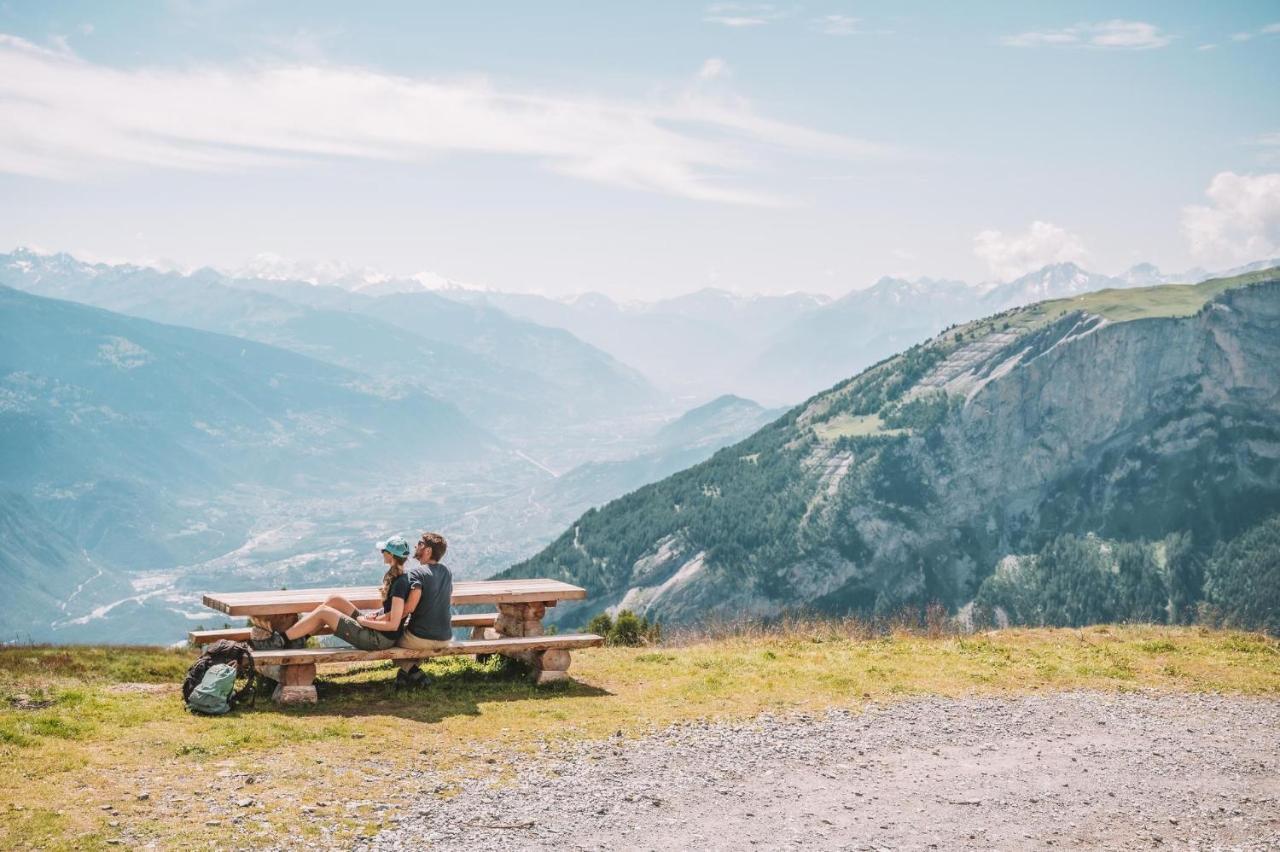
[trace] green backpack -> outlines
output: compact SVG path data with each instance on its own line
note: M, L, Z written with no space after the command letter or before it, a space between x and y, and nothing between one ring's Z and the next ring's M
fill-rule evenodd
M243 643L221 640L208 647L188 671L182 689L185 704L190 711L207 715L224 715L247 697L251 707L254 702L255 667L250 648ZM247 681L240 690L236 690L236 680L243 675Z
M216 664L207 669L201 681L186 699L186 704L189 710L206 715L223 715L232 709L230 699L234 691L238 673L236 667L228 664Z

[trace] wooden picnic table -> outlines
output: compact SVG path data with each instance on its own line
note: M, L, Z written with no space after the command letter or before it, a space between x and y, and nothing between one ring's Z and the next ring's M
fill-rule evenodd
M335 594L345 597L360 609L377 609L383 605L378 586L361 586L204 594L203 604L231 616L248 616L252 619L261 617L294 616L286 624L292 624L298 615L311 611ZM459 581L453 584L452 604L456 606L492 604L514 606L533 604L552 606L562 600L577 600L586 598L586 589L559 581L542 579Z
M455 643L454 653L502 653L527 663L534 671L536 683L565 679L570 660L569 649L601 644L602 638L593 635L545 636L543 621L547 607L554 607L560 601L585 599L585 589L563 582L545 579L462 581L453 583L452 605L496 605L498 612L489 628L486 621L473 625L471 641ZM361 610L381 608L382 600L377 586L356 586L249 592L209 593L203 596L203 604L229 616L247 616L259 637L270 631L285 631L305 613L310 612L335 595L344 597ZM337 662L360 658L403 658L411 653L401 649L391 656L373 657L377 652L320 652L299 655L280 652L254 653L265 662L264 673L278 682L277 700L315 701L314 677L316 662Z

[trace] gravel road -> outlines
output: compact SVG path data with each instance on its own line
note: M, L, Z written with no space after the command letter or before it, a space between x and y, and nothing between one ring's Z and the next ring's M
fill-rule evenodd
M497 850L528 849L1047 849L1280 849L1280 701L1227 696L1071 693L1010 699L912 700L854 713L835 711L816 717L759 718L747 724L683 724L632 741L619 738L580 744L532 764L537 772L503 786L476 782L448 800L429 793L403 812L402 821L360 848L368 850L435 849Z

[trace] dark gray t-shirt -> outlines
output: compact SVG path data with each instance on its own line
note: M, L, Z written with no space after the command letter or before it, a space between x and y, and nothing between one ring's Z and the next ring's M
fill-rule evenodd
M409 588L422 588L421 597L406 630L418 637L431 640L446 641L452 639L451 616L452 578L449 569L440 562L428 565L416 565L408 569Z

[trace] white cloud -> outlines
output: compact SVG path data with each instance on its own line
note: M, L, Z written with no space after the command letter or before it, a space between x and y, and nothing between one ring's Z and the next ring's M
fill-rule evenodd
M1209 205L1190 205L1183 208L1182 225L1193 255L1202 262L1227 264L1246 263L1280 254L1280 173L1242 175L1227 171L1215 175L1206 189Z
M1080 45L1080 38L1074 30L1044 31L1038 31L1026 32L1011 36L1007 36L1001 39L1002 45L1014 47L1032 47L1048 45Z
M1001 44L1014 47L1063 46L1108 48L1113 49L1151 49L1167 46L1173 39L1155 25L1147 22L1114 19L1108 21L1081 24L1056 30L1026 32L1002 38Z
M974 254L987 263L994 277L1003 280L1015 278L1049 264L1081 260L1086 254L1083 244L1077 236L1054 224L1035 220L1025 233L1007 235L997 230L985 230L976 235L974 242Z
M0 34L0 101L5 104L0 130L0 171L68 180L121 167L225 171L307 164L321 159L348 158L415 163L458 152L525 157L557 173L616 186L700 200L748 204L779 203L779 199L733 185L769 157L814 156L850 161L890 155L886 147L765 118L742 99L692 88L643 102L500 89L483 79L408 78L360 68L299 64L230 67L114 69Z
M815 21L823 33L837 36L852 35L859 32L860 19L851 16L840 14L834 14L819 18Z
M1146 49L1164 47L1170 43L1171 37L1163 33L1154 25L1145 22L1113 20L1095 26L1089 42L1093 46L1135 49Z
M1264 25L1255 31L1244 31L1233 33L1229 38L1235 42L1247 42L1257 37L1280 34L1280 22Z
M1197 47L1196 50L1201 52L1208 51L1216 49L1219 45L1212 43L1208 43L1206 44L1202 44Z
M786 13L771 4L727 2L714 4L708 7L703 20L709 23L714 23L732 28L744 28L762 26L776 20L786 17Z
M729 75L729 65L721 58L713 57L706 59L697 74L697 78L701 80L709 80Z

